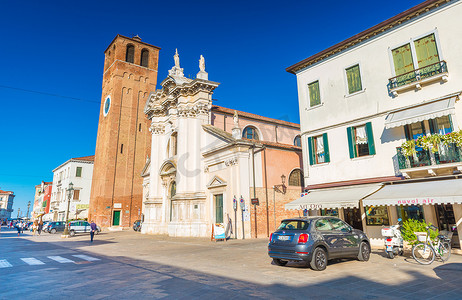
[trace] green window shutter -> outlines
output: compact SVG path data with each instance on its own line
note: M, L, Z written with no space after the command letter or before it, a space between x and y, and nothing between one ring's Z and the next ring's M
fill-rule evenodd
M308 141L309 155L309 161L310 165L311 165L315 164L315 160L314 155L315 155L313 147L313 139L312 137L308 137Z
M350 158L355 158L356 156L356 149L355 144L353 127L348 127L347 130L347 134L349 149Z
M81 177L82 169L82 167L77 167L76 170L76 177Z
M410 44L406 44L406 45L400 47L392 50L392 53L394 65L396 76L398 76L411 71L414 70L414 65L413 63L411 49Z
M359 64L354 66L347 69L346 70L347 80L348 86L348 90L349 94L351 94L362 90L362 87Z
M320 104L321 103L320 99L319 82L320 81L316 81L314 82L313 82L308 85L309 89L310 107L312 107Z
M452 119L452 115L448 115L450 126L450 132L453 132L454 130L453 122Z
M376 155L375 146L373 134L371 121L365 124L366 129L366 133L368 142L369 151L369 155Z
M417 58L419 68L420 68L436 63L440 61L434 34L431 34L414 42Z
M437 120L435 119L430 119L428 120L430 132L432 135L436 133L438 132L436 131L438 127L437 124Z
M216 223L223 223L223 195L221 194L215 196L216 204Z
M330 162L330 156L328 142L327 133L324 133L323 136L324 151L325 155L325 163Z

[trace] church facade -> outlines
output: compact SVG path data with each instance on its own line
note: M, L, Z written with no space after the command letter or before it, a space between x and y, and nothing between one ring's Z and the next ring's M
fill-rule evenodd
M291 216L291 212L283 210L283 205L299 197L303 187L302 151L300 145L300 128L299 124L268 118L248 113L233 110L212 104L212 95L219 83L208 80L208 75L205 69L205 59L201 56L199 62L199 71L195 79L184 77L177 52L174 56L175 65L161 84L162 88L149 94L144 111L150 121L151 143L151 153L142 172L143 182L143 215L142 233L176 236L206 237L211 236L213 223L232 224L230 236L236 238L246 238L267 236L273 231L282 218Z

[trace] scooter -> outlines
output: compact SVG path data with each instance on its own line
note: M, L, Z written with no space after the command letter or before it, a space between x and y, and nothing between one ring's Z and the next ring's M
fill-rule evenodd
M392 259L398 255L403 255L404 251L403 240L400 229L401 224L396 224L398 225L393 225L389 227L383 227L381 232L383 237L384 237L385 249L388 258ZM398 222L401 222L401 219L398 219Z

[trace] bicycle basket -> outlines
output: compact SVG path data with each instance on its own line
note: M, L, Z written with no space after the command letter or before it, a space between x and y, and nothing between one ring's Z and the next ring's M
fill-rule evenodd
M442 230L438 233L440 233L440 235L449 240L452 240L453 234L454 233L446 230Z
M414 232L414 233L416 236L418 241L421 242L425 242L427 238L427 232Z

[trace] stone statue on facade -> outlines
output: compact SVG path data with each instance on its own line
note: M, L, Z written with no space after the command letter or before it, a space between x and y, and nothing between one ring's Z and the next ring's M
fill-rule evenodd
M208 79L208 74L205 70L205 57L204 59L203 55L200 55L199 63L199 67L200 71L198 72L196 77L199 79L209 80Z
M174 57L175 66L176 68L180 68L180 64L179 55L176 47L176 51Z
M241 130L239 126L239 119L237 111L235 109L233 117L234 128L233 126L232 130L232 134L233 138L237 139L241 139Z
M200 55L199 63L199 67L200 71L205 72L205 60L203 56L204 55Z
M177 48L176 48L174 56L174 61L175 65L169 70L169 74L170 76L179 77L184 77L183 69L180 66L180 61L178 52Z

